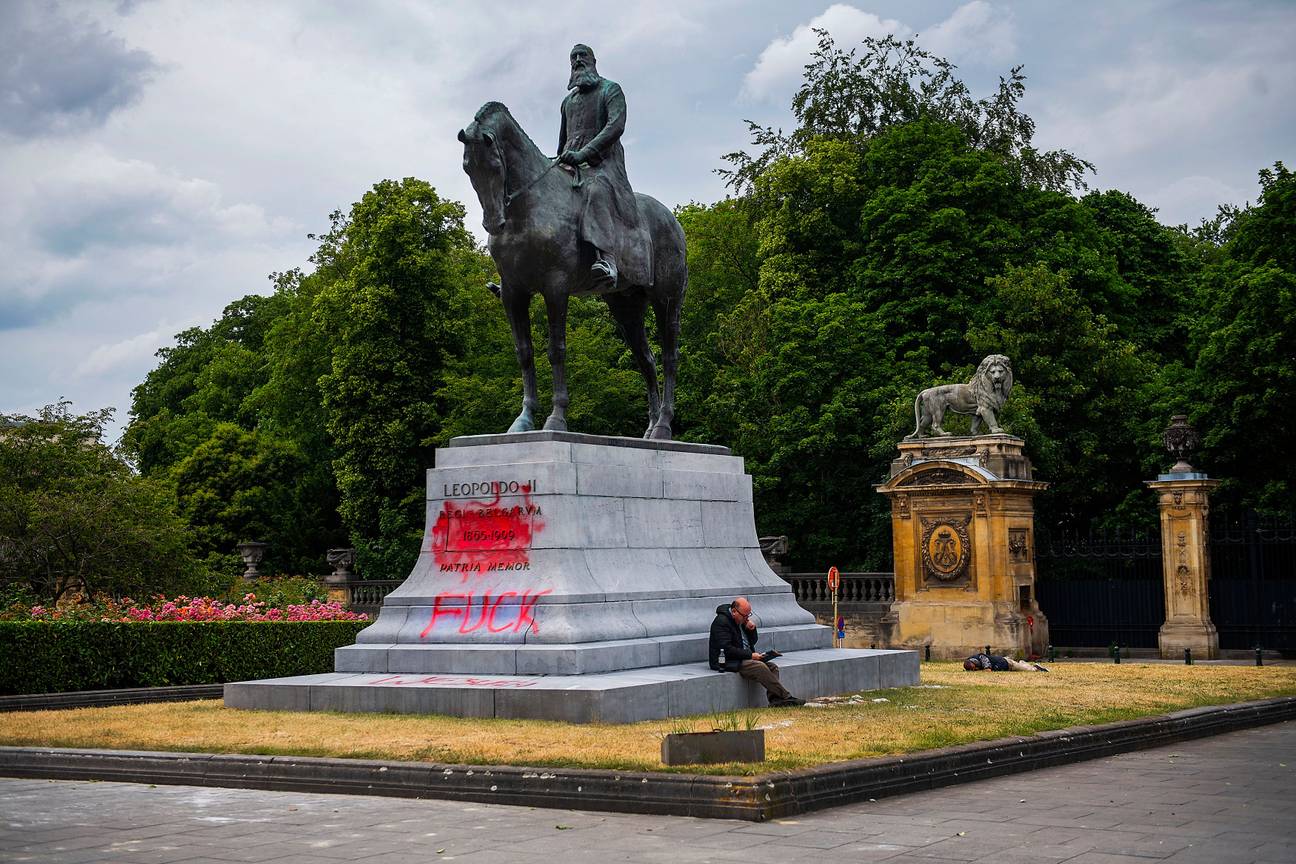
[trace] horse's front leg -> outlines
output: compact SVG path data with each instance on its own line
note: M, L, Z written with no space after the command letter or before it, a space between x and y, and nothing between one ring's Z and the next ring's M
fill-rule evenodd
M523 399L522 410L509 428L508 433L532 431L535 427L534 417L538 402L534 355L529 310L531 297L527 291L513 287L506 282L501 291L501 297L511 329L518 363L523 377Z
M561 286L544 291L544 295L549 332L548 354L552 370L553 388L552 412L542 428L552 431L567 431L566 413L569 401L566 374L566 326L569 296Z

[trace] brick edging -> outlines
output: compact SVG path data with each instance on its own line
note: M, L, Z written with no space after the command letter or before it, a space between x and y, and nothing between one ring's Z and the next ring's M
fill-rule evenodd
M580 769L447 765L425 763L304 757L0 747L0 776L76 780L94 780L460 800L515 805L762 821L856 801L929 789L1137 750L1296 718L1296 696L1188 710L1098 726L1077 727L902 756L858 760L807 769L749 777Z

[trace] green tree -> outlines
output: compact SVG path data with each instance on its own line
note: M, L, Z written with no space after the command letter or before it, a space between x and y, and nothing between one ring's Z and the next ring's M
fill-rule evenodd
M800 153L810 141L829 139L864 142L883 131L920 120L933 120L954 125L974 148L1002 156L1022 184L1060 191L1083 185L1084 174L1093 170L1092 164L1064 150L1040 152L1033 145L1034 121L1017 107L1026 89L1021 65L1013 68L991 98L975 100L949 61L918 48L913 40L901 41L892 36L864 39L858 48L840 49L827 31L817 30L818 46L805 70L804 81L791 103L797 126L790 134L748 122L753 144L763 149L754 156L740 150L725 157L735 168L721 172L740 193L758 192L755 180L777 162Z
M212 435L177 465L173 473L179 512L190 526L190 545L199 557L231 553L240 541L271 538L275 545L264 572L310 573L322 565L320 536L298 537L319 525L320 516L298 486L308 474L303 459L294 444L255 431L249 432L232 423L217 423ZM307 550L306 560L295 560L290 554L299 549Z
M184 523L176 516L174 500L167 486L139 476L100 439L112 409L74 416L66 402L44 407L38 416L0 415L0 583L23 585L37 598L50 603L72 593L125 595L210 589L210 575L194 559L188 547Z
M1296 456L1291 447L1291 407L1296 401L1296 176L1280 162L1260 172L1261 194L1256 205L1234 212L1224 231L1220 258L1205 268L1189 332L1195 360L1191 373L1183 377L1177 400L1204 434L1204 450L1199 463L1226 480L1225 500L1261 508L1290 510L1296 490Z
M414 561L423 525L423 470L433 464L433 447L446 413L442 391L448 361L464 349L455 335L457 289L480 272L479 252L463 224L463 206L441 199L427 182L408 178L377 183L346 215L337 212L313 259L325 276L311 310L318 330L329 334L329 369L318 382L333 452L333 468L340 496L340 514L357 547L361 563L372 575L403 576Z
M1038 475L1051 481L1051 491L1037 501L1037 518L1044 524L1076 524L1119 508L1127 521L1148 519L1155 513L1137 478L1145 477L1142 448L1129 445L1138 439L1137 406L1140 390L1152 377L1147 358L1134 344L1121 338L1117 326L1090 308L1071 284L1071 274L1038 264L1028 267L1009 267L1004 275L989 280L1002 316L990 323L975 327L967 334L969 342L979 353L1004 352L1012 358L1018 382L1003 414L1015 433L1025 438Z
M144 475L177 489L183 517L190 523L194 551L201 557L233 555L235 544L244 538L268 542L267 572L314 573L323 566L323 550L346 539L336 512L337 492L328 462L331 456L319 414L319 396L284 373L303 367L318 369L326 347L312 338L294 344L285 336L283 323L309 318L309 303L295 289L300 272L274 275L276 289L271 296L249 295L231 303L209 328L192 328L177 335L177 345L157 352L162 361L133 392L132 417L122 443ZM240 450L245 444L261 454L253 458Z
M825 33L793 105L797 127L787 134L753 126L754 154L731 154L728 179L740 197L721 206L681 211L690 245L690 270L708 280L715 323L696 319L684 342L698 392L682 402L689 437L728 443L745 456L753 473L761 532L790 533L793 566L885 566L890 550L889 519L872 485L884 479L898 439L912 429L914 394L932 384L967 380L985 353L1007 353L1014 359L1019 387L1006 414L1055 490L1040 501L1042 519L1139 521L1149 517L1136 478L1154 469L1154 412L1169 394L1155 372L1167 355L1186 359L1181 319L1200 258L1184 235L1158 225L1152 212L1122 192L1071 195L1092 165L1063 150L1040 154L1032 144L1034 123L1018 109L1025 79L1016 68L990 99L974 100L947 62L897 40L866 40L859 52L844 52ZM715 242L720 224L733 242Z

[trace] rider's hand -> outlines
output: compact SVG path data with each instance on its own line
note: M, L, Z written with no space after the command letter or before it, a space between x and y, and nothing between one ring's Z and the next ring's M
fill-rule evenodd
M583 150L579 149L568 149L559 156L559 161L564 164L572 166L578 166L581 162L585 161Z

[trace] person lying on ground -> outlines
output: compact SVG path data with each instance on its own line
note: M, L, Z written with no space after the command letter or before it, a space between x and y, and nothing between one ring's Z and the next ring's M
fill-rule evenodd
M1031 671L1048 672L1046 668L1041 665L997 655L979 653L969 657L964 661L963 666L966 671Z

